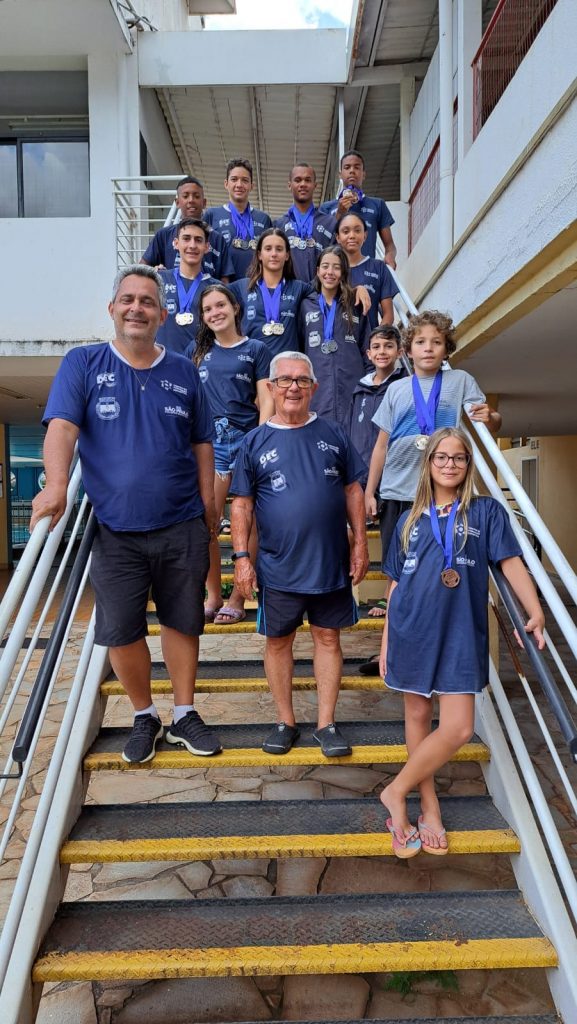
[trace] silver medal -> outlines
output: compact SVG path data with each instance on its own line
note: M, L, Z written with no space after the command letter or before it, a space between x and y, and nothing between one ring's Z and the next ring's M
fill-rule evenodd
M429 437L425 435L419 435L414 442L415 446L419 451L423 451L426 449L429 439Z

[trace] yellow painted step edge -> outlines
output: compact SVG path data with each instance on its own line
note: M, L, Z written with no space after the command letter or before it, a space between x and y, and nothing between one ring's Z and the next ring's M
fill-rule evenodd
M392 856L392 837L388 834L366 834L306 835L249 837L239 836L227 837L118 840L70 840L64 843L60 853L60 862L65 864L84 863L125 863L170 861L215 860L220 858L386 856ZM511 829L448 832L450 854L507 854L520 852L519 840Z
M194 690L198 693L239 692L268 692L269 687L266 679L259 677L229 677L220 679L198 679ZM383 693L389 692L380 677L352 676L342 678L340 690L348 690L379 691ZM124 696L125 692L121 685L118 681L112 680L101 684L101 695L106 697L117 696ZM156 695L163 694L172 694L172 685L170 679L156 679L151 681L152 693ZM314 677L294 677L293 682L293 690L309 690L316 689L316 682Z
M295 946L223 948L157 949L132 951L51 953L37 961L31 975L35 983L91 980L162 979L193 977L329 974L344 974L368 972L521 968L543 968L557 966L558 960L552 944L545 938L505 938L497 939L388 943Z
M232 635L240 633L256 633L256 621L244 621L233 624L216 625L211 623L204 626L204 635L228 633ZM344 628L344 632L365 630L382 632L383 626L383 617L373 618L360 619L355 625ZM160 636L160 625L154 623L148 625L148 634L151 636ZM310 624L306 622L299 626L297 631L302 632L306 632L310 631Z
M258 767L283 766L326 766L328 762L317 747L296 747L281 757L268 754L258 748L226 749L216 756L204 757L190 754L184 750L159 751L152 760L142 764L127 763L123 760L120 751L88 753L84 760L84 770L89 771L116 770L124 771L185 769L196 768ZM368 745L354 747L352 754L347 757L330 759L330 764L356 765L377 764L401 764L407 760L406 745ZM490 751L483 743L470 743L461 747L450 760L459 762L480 761L487 762L490 758Z

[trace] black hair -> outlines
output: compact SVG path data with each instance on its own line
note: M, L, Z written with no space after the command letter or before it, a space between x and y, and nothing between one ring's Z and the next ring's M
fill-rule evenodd
M344 249L340 245L337 244L328 246L322 250L317 258L316 265L316 273L312 283L319 295L322 290L322 286L318 276L318 269L322 258L326 255L334 255L338 257L341 265L341 279L338 287L337 298L340 300L342 307L348 318L349 324L352 330L352 323L353 311L355 304L355 293L350 284L350 272L348 259Z
M198 367L205 356L212 348L215 342L215 334L204 322L202 303L204 296L213 292L217 292L224 295L232 305L235 316L235 326L237 333L241 336L241 312L239 303L232 291L223 284L210 284L201 292L199 304L199 325L194 351L192 355L192 361Z
M272 236L276 236L283 239L288 257L283 267L282 276L285 280L294 280L296 276L292 259L289 240L285 232L280 228L272 227L265 230L259 237L253 259L248 269L247 274L248 281L247 290L249 292L253 290L258 282L262 277L262 267L259 257L265 239Z
M240 167L246 170L250 174L251 184L253 180L253 169L252 165L247 159L236 158L229 161L226 166L225 180L228 180L231 171L236 167Z
M185 218L178 222L177 221L176 230L176 238L180 235L182 229L186 227L198 227L203 231L206 241L208 241L211 230L210 226L202 220L195 218Z
M176 189L177 194L180 188L187 184L194 184L201 188L204 192L204 187L200 180L192 176L186 176L180 180L177 184Z
M348 157L353 156L360 159L364 170L365 168L365 161L363 156L358 150L354 149L350 149L343 154L340 160L339 166L342 167L344 160Z

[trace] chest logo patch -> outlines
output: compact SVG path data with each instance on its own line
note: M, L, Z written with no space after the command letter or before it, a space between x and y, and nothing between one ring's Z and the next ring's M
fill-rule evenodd
M274 492L280 492L286 489L287 484L285 476L279 470L275 470L270 477L272 488Z
M112 397L102 397L97 400L95 409L97 417L102 420L112 420L118 418L120 412L120 408L119 404L115 398L111 396Z

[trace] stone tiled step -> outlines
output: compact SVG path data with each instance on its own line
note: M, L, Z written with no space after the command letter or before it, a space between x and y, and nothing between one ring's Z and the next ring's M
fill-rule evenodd
M261 748L263 739L272 728L272 724L246 725L217 725L217 729L223 749L220 754L209 757L193 755L163 740L159 742L154 759L143 764L129 764L122 759L121 754L130 733L128 728L102 728L99 734L84 760L84 769L90 771L113 770L131 771L154 768L163 769L176 769L221 767L266 767L339 764L401 764L407 760L403 722L341 722L341 727L354 751L349 757L327 759L322 755L319 745L313 740L314 724L300 724L301 736L288 754L278 756L265 753ZM451 760L458 761L489 761L489 749L474 736L472 741L459 749Z
M554 948L543 935L516 890L461 893L439 892L397 895L331 896L159 901L117 901L93 903L63 903L43 943L33 971L34 982L92 981L243 975L347 974L368 972L548 967L558 964Z
M465 1017L450 1017L421 1018L412 1022L415 1024L560 1024L559 1018L551 1013L546 1015L516 1016ZM406 1018L401 1019L383 1018L366 1018L363 1020L315 1021L314 1024L411 1024ZM294 1021L293 1024L310 1024L310 1022ZM244 1021L237 1024L258 1024L258 1022L248 1022ZM268 1024L284 1024L280 1021L269 1021Z
M219 858L375 856L392 855L392 839L385 827L386 815L379 799L360 799L333 800L241 801L232 803L158 804L86 806L61 851L61 863L213 860ZM521 851L518 839L488 797L446 797L441 799L443 820L448 833L449 851L453 854L515 853ZM418 800L409 800L409 819L417 821Z

